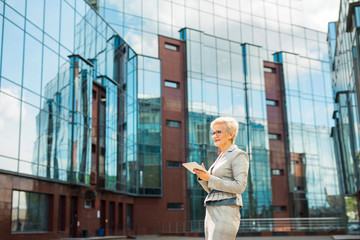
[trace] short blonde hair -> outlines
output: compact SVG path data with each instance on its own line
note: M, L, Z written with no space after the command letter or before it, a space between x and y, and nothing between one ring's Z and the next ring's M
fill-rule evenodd
M239 125L237 120L231 117L219 117L217 118L211 122L211 128L213 129L214 126L218 124L224 124L226 127L226 132L229 133L234 133L234 135L232 139L231 140L232 144L234 144L236 138L238 133Z

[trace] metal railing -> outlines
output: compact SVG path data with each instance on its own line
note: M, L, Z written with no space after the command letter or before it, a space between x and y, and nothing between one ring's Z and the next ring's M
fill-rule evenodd
M344 219L340 218L322 217L324 218L265 218L241 219L240 227L238 232L288 232L292 231L296 232L324 231L330 232L335 231L346 231L346 222ZM163 233L174 233L197 232L204 232L204 220L200 221L174 222L163 223L161 231Z

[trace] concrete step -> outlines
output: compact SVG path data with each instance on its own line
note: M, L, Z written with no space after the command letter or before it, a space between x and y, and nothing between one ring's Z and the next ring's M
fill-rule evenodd
M333 238L335 240L360 240L360 235L334 235Z

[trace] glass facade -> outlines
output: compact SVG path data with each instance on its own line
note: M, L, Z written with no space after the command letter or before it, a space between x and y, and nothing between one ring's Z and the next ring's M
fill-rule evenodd
M38 0L8 1L0 0L0 136L8 136L0 138L0 169L7 172L26 174L36 177L85 185L90 185L93 140L99 143L98 177L103 183L102 188L131 195L150 196L162 196L162 154L161 110L161 61L159 57L159 35L182 40L186 43L186 124L168 122L173 127L186 127L187 161L204 162L208 168L217 157L217 150L210 136L210 122L219 116L232 116L239 121L239 132L235 143L250 154L250 168L248 186L243 195L244 205L241 216L250 218L273 217L267 108L263 61L274 61L282 63L284 68L285 94L289 133L290 162L292 171L289 177L293 216L338 216L341 205L334 205L340 193L334 155L348 154L354 158L354 151L344 152L333 146L329 136L332 125L329 119L333 110L328 51L326 41L326 34L302 27L301 0L214 1L200 0L97 0L93 10L85 1L61 0L52 1ZM202 220L204 215L203 201L205 194L193 176L188 176L189 220ZM354 122L346 122L345 113L356 110L357 99L341 92L338 99L343 103L337 112L342 116L342 127L336 134L352 134ZM100 86L104 93L99 100L98 129L93 128L93 86ZM128 228L133 228L133 206L129 205L127 223ZM351 149L354 143L343 142L344 147ZM338 87L347 86L344 80L339 80ZM335 48L331 48L330 57L336 56ZM169 44L167 48L179 51ZM346 103L352 101L350 109Z
M134 139L134 143L138 148L137 162L138 166L133 168L137 172L133 175L138 178L134 183L137 188L138 194L153 195L162 195L161 146L161 90L160 60L150 57L140 56L137 58L138 64L138 78L136 83L137 85L137 98L136 121L138 121L137 139Z
M331 123L330 119L333 109L332 105L331 88L330 81L328 81L330 74L329 66L327 62L303 57L296 54L282 52L274 54L275 60L280 61L283 66L286 106L288 123L289 141L290 161L289 186L290 196L294 209L295 217L340 216L342 211L342 200L340 197L340 191L334 150L330 136Z
M43 2L25 4L25 1L9 1L1 4L2 36L2 49L14 48L16 53L11 51L1 52L1 84L2 126L0 131L2 136L10 135L11 141L2 140L1 155L2 169L56 180L87 184L89 180L90 168L90 147L92 82L95 78L93 65L80 56L87 56L84 40L84 14L91 9L84 3L69 3L65 1L58 1L48 5ZM88 21L93 21L93 25L88 24L88 34L97 29L94 23L99 18L92 14L88 14ZM15 106L15 111L9 115L12 111L8 104ZM87 41L91 42L91 36Z
M117 1L105 0L98 0L98 12L124 39L137 53L149 56L157 57L159 52L157 43L159 35L179 39L179 30L185 27L201 31L210 35L236 42L251 43L262 47L264 59L272 60L272 53L280 50L299 53L304 56L314 56L318 54L319 48L316 36L316 31L303 28L302 9L302 0L263 0L249 1L229 0L225 1L207 0L135 0L131 1L121 0ZM326 42L321 43L321 52L327 52Z
M329 209L328 198L338 197L339 191L338 179L327 177L336 172L333 155L329 154L335 151L328 135L331 124L329 120L332 110L330 72L328 65L328 54L326 40L326 34L302 27L301 1L278 1L268 0L246 1L207 1L203 0L189 1L184 0L120 1L98 0L98 13L139 53L158 58L158 35L181 39L186 42L187 90L187 106L188 110L187 127L188 161L204 162L208 167L216 159L217 151L209 136L210 122L218 116L232 116L238 119L240 127L236 144L249 153L251 159L249 185L244 195L244 202L243 216L249 217L272 216L271 210L272 202L270 179L269 150L263 60L273 61L273 54L281 51L293 53L300 59L287 71L288 77L286 88L292 110L288 113L291 123L291 146L295 148L302 147L306 149L291 149L293 158L302 157L304 166L300 168L302 172L311 171L304 179L304 185L300 195L292 198L300 198L304 208L293 208L293 216L321 216L322 212L308 212L314 208ZM197 184L194 178L190 175L188 185L189 189L190 215L192 220L199 220L203 218L202 201L204 193ZM299 74L305 70L302 75L294 76L293 67L299 67ZM318 149L308 149L315 142L322 147ZM318 184L319 189L312 189L305 184ZM339 207L334 212L328 215L337 216ZM303 92L307 94L305 99L301 98ZM300 114L300 110L306 110L306 114ZM306 168L305 155L308 162ZM291 179L297 178L296 173ZM326 163L327 168L321 168ZM292 81L296 77L298 82Z
M247 217L271 217L271 188L269 158L269 145L267 135L267 129L265 89L263 70L263 61L260 48L249 44L242 45L193 30L184 28L180 34L185 37L187 45L187 63L188 107L189 111L188 124L188 146L189 150L188 161L194 161L200 164L204 162L207 169L217 157L217 149L210 137L210 125L212 120L219 116L233 116L239 121L239 130L236 144L242 149L248 152L251 159L248 187L243 195L244 206L242 216ZM206 194L198 183L195 176L191 175L189 181L191 209L191 214L195 220L200 220L203 216L202 200Z
M137 55L112 28L85 1L33 1L24 1L0 1L1 50L0 109L0 135L8 138L1 138L0 157L1 170L31 175L36 177L80 184L90 185L92 141L99 137L99 179L104 181L103 189L139 195L161 195L161 177L160 92L160 60L145 56ZM98 129L92 128L93 84L99 84L105 91L105 95L100 100Z
M341 176L342 192L348 196L354 196L358 194L360 189L360 154L360 145L359 124L360 110L359 105L360 95L359 86L360 61L359 57L360 49L359 41L360 13L360 4L356 1L342 0L340 6L339 17L338 22L329 23L328 27L328 41L329 47L332 76L333 98L335 104L335 108L333 114L335 125L332 130L332 137L334 141L339 172L339 176Z

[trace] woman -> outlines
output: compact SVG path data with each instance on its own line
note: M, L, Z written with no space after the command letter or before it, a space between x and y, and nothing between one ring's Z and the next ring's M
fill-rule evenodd
M249 160L248 155L234 144L238 131L239 124L235 119L228 117L220 117L211 122L211 134L215 145L221 149L221 153L207 172L203 163L202 166L204 170L193 169L198 176L198 180L201 185L208 194L205 200L206 211L205 222L205 239L210 240L235 239L240 223L240 209L243 205L241 195L246 188L249 165Z

